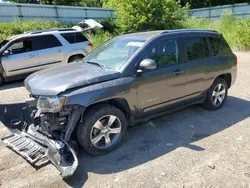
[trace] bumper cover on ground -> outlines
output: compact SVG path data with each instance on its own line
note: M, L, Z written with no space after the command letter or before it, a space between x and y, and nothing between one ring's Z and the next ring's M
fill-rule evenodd
M30 111L27 110L27 106L21 105L16 105L16 109L12 108L9 112L14 115L19 115L18 126L13 125L13 123L9 124L5 124L12 134L2 139L5 144L10 148L27 160L28 162L37 167L40 167L47 163L51 161L54 166L60 171L62 176L65 177L72 176L78 166L78 159L76 153L69 143L65 142L62 140L57 140L51 139L36 130L34 125L29 123L31 123L30 119L26 120L29 115ZM3 123L10 122L11 116L8 112L4 114L8 116L8 120ZM17 117L13 117L16 123ZM14 109L15 113L12 113Z

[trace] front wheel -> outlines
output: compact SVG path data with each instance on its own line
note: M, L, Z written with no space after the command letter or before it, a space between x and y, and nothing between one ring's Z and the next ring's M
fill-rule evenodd
M214 82L213 84L207 93L206 99L204 103L204 108L210 110L217 110L221 108L224 104L226 102L228 91L228 86L227 82L223 79L219 78L217 78Z
M88 110L84 116L83 122L79 122L77 132L78 142L86 151L92 155L98 155L105 154L114 150L122 140L125 135L127 127L127 121L123 112L117 108L113 106L104 104L106 105L98 105Z

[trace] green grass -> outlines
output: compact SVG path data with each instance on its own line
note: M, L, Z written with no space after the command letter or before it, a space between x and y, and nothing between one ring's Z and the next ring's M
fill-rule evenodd
M237 50L250 50L250 17L245 19L241 19L237 18L229 13L227 13L222 16L220 20L213 22L207 19L201 19L190 17L181 23L181 28L203 28L216 30L224 35L231 47ZM25 22L17 21L7 23L0 23L0 41L12 35L20 34L26 31L44 29L60 27L69 27L68 25L58 22L53 22L49 21L45 22L41 21L23 21ZM94 47L97 47L104 42L114 37L117 33L110 33L106 31L102 30L97 31L88 33L86 35L89 39L94 45Z
M48 21L12 21L14 22L4 23L0 23L0 41L4 40L5 39L10 36L24 33L26 31L39 30L43 29L56 28L60 27L58 28L70 27L69 25L58 22ZM94 33L87 33L86 36L91 40L95 47L99 46L99 45L115 36L115 34L111 34L111 33L100 30L101 31L97 31Z
M222 16L220 20L213 22L207 19L200 19L192 17L183 22L183 27L186 28L197 28L212 29L217 31L220 33L222 33L225 38L228 42L231 47L236 50L250 50L250 17L245 19L240 19L229 13L227 13Z
M47 21L12 21L14 22L6 23L0 23L0 41L10 36L20 34L26 31L37 30L53 28L63 27L67 27L67 25L59 22Z
M117 35L115 34L111 34L111 33L100 30L101 31L97 31L94 33L87 33L86 36L93 44L95 49L97 46L98 48L98 46L107 41Z

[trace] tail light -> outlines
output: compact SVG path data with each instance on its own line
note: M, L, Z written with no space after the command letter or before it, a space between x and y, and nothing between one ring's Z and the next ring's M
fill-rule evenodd
M93 43L89 42L88 46L92 47L93 49Z

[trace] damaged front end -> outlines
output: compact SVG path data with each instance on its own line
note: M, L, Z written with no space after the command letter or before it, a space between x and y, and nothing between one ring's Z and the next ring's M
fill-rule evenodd
M42 166L50 161L51 161L56 168L60 171L62 176L65 177L72 176L78 166L77 149L77 145L71 138L71 136L76 126L76 125L84 111L83 107L77 105L63 106L63 101L57 104L54 100L49 101L42 97L33 97L27 101L27 104L29 111L21 109L26 112L30 113L31 121L26 121L31 123L23 123L21 127L9 127L9 129L13 134L2 139L5 144L23 157L30 163L38 167ZM25 116L24 112L21 113Z

